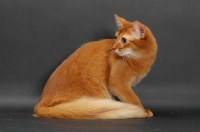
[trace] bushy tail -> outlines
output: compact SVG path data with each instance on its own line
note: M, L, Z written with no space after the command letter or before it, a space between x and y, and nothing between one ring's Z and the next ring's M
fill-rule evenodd
M68 103L64 103L51 107L37 106L35 115L33 116L38 117L58 118L63 118L82 119L116 119L135 118L143 118L148 116L145 110L144 109L137 106L116 101L107 99L101 99L85 98L81 98L81 99Z

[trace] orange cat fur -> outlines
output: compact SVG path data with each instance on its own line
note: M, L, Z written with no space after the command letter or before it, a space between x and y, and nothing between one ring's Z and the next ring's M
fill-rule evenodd
M45 86L39 101L34 110L34 117L62 118L85 119L113 119L136 118L152 117L153 115L150 110L145 110L131 87L140 81L149 71L156 57L157 49L156 41L149 28L145 26L138 21L130 22L116 15L115 16L118 29L116 33L116 39L107 39L99 41L87 43L78 49L65 60L53 73L50 77ZM113 100L112 96L116 96L120 101Z

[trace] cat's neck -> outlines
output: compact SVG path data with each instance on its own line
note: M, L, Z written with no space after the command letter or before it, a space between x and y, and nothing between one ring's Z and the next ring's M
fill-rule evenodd
M150 70L150 68L152 65L155 59L155 56L151 56L143 58L138 58L131 56L127 57L129 56L123 57L119 56L115 53L113 52L110 56L109 60L110 66L111 67L116 64L119 65L121 65L121 68L126 69L126 71L135 73L140 74L144 74Z

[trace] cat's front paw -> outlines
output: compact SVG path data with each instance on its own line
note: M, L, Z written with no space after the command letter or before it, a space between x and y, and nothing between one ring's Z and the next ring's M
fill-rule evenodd
M153 114L150 109L146 109L148 110L145 110L147 114L146 118L147 117L148 118L153 117Z

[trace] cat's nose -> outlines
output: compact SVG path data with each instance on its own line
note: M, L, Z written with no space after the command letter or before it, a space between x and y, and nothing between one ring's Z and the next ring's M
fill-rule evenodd
M115 51L117 49L113 47L112 50Z

